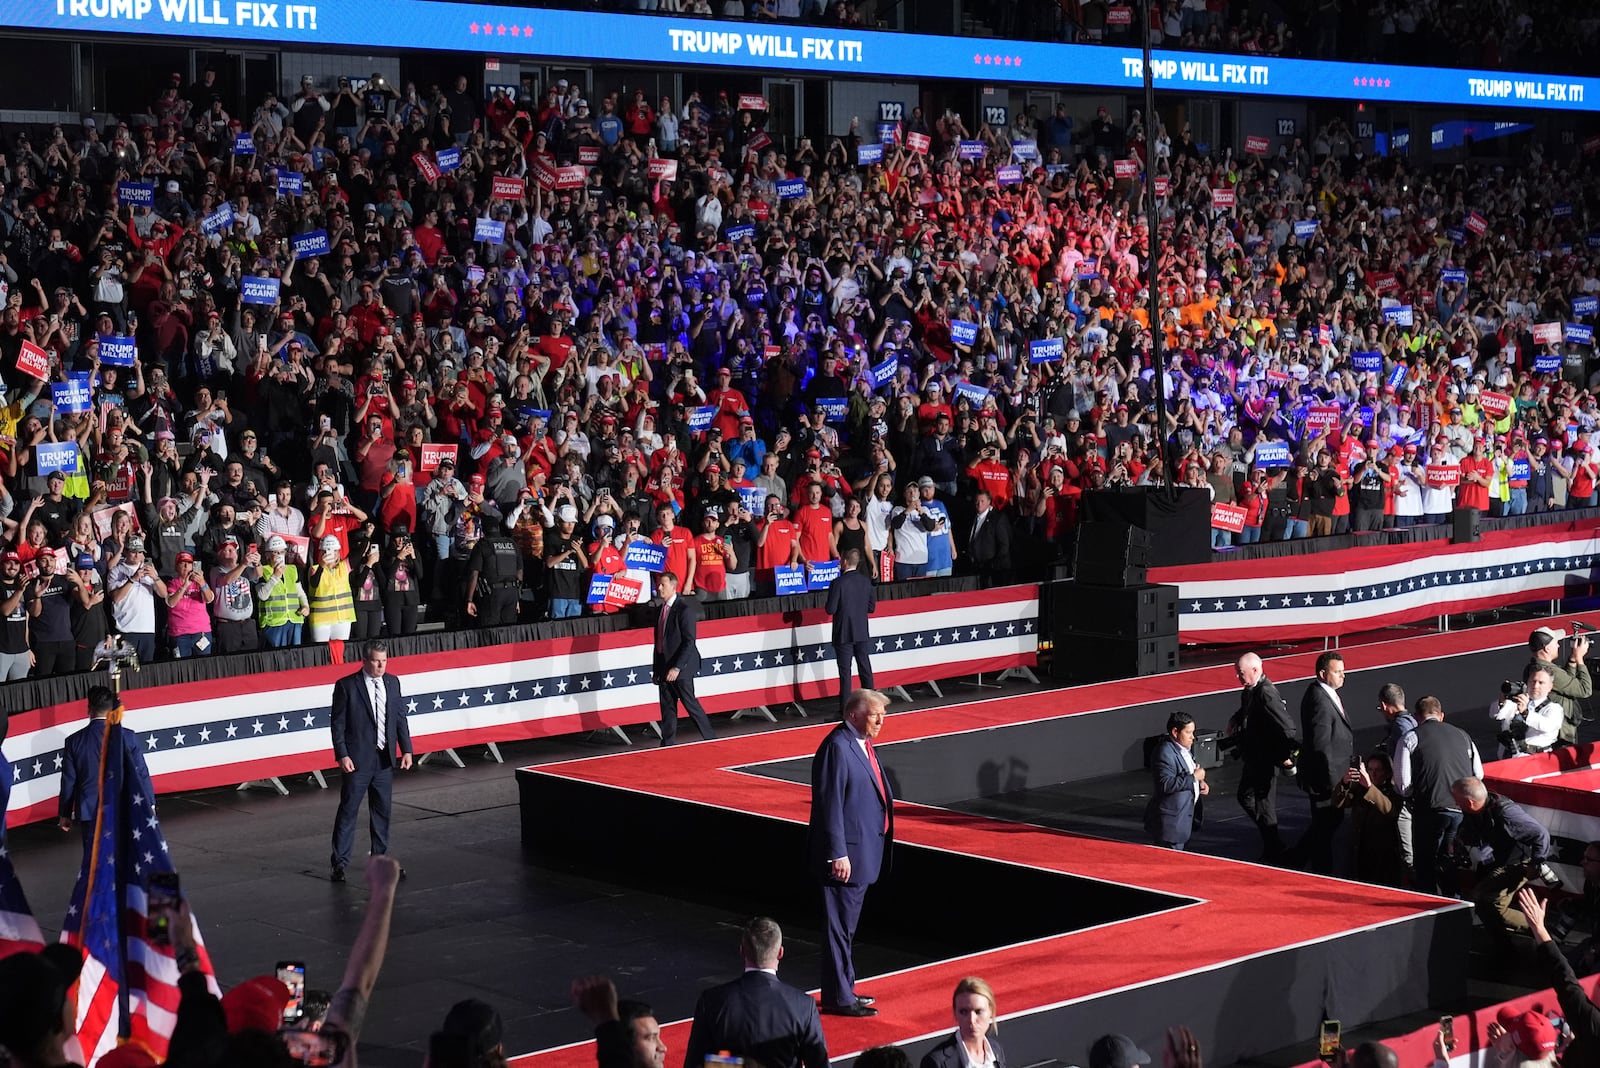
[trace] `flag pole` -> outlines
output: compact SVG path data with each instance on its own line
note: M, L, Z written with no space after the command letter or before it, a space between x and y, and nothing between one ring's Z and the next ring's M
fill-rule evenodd
M117 991L119 1014L118 1034L121 1041L130 1038L132 1025L128 976L126 883L120 858L131 832L126 794L126 762L122 747L121 725L124 711L121 699L124 665L136 673L139 668L138 652L117 633L113 633L95 650L94 667L105 665L116 700L106 717L101 756L100 779L101 803L97 812L96 835L85 899L90 902L99 869L100 850L104 841L103 819L108 799L105 794L108 768L117 769L118 794L112 801L116 826L113 832L115 905L117 917L117 949L120 980ZM85 917L91 911L85 907Z

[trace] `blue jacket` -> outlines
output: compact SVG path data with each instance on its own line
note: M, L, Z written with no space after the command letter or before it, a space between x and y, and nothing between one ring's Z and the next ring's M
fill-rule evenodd
M68 737L64 745L64 759L61 772L58 815L81 821L93 821L99 808L100 767L102 746L105 735L105 719L96 719ZM124 725L121 729L125 774L137 775L147 797L155 797L138 736Z
M829 863L844 856L851 862L850 885L867 885L875 882L883 868L886 851L893 838L892 791L885 771L883 783L889 797L881 794L864 750L848 724L840 724L827 735L812 763L812 797L808 835L808 854L816 875L826 877ZM889 814L887 832L885 828L885 811Z
M1152 755L1153 790L1145 814L1146 831L1159 841L1183 845L1192 834L1195 812L1195 775L1188 768L1182 757L1182 747L1169 737L1157 747Z

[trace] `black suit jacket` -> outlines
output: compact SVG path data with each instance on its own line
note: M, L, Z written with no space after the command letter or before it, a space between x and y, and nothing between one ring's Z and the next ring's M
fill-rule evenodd
M1297 767L1297 778L1303 790L1314 799L1330 798L1333 790L1348 769L1353 752L1353 737L1349 724L1320 681L1313 681L1303 697L1301 705L1302 734L1303 744Z
M780 981L774 974L751 969L735 980L706 990L699 996L685 1053L685 1068L700 1068L707 1056L724 1050L769 1068L827 1068L829 1057L820 1021L817 1002L809 995Z
M920 1068L963 1068L964 1062L962 1054L958 1048L959 1034L953 1034L928 1052L920 1063ZM996 1061L998 1068L1007 1068L1008 1062L1002 1048L992 1032L986 1036Z
M1273 683L1264 677L1254 686L1241 691L1241 707L1230 722L1230 731L1236 732L1242 757L1248 761L1279 764L1292 755L1301 740L1299 728L1287 711L1286 703Z
M968 563L979 572L1005 571L1011 569L1011 528L1009 518L997 509L991 508L983 522L983 526L974 533L970 534L966 551Z
M330 719L333 747L336 758L351 757L359 771L383 766L367 676L363 670L339 679L334 688ZM398 677L386 673L383 677L386 694L385 713L386 735L382 746L391 762L398 753L412 754L412 744Z
M656 683L662 682L670 669L677 668L681 676L695 677L701 664L696 644L697 634L698 608L692 600L678 595L669 608L663 607L657 618L657 638L654 650L653 669Z
M829 585L826 598L826 610L832 618L832 641L836 643L867 641L870 636L868 617L876 608L875 592L871 579L858 569L843 572Z

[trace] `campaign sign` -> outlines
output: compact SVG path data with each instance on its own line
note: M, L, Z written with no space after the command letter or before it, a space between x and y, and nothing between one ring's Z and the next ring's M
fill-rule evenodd
M1285 383L1289 381L1291 377L1288 372L1276 367L1272 367L1265 370L1265 377L1268 382L1277 383Z
M1157 198L1163 198L1167 195L1169 187L1169 177L1162 175L1157 175L1154 180L1154 193Z
M214 211L201 220L201 231L207 234L214 234L223 232L231 226L233 219L233 212L230 204L224 203Z
M928 134L919 132L909 132L906 136L906 147L915 153L924 154L928 151L930 144L930 138Z
M1274 468L1282 468L1290 466L1291 460L1290 449L1288 443L1273 441L1257 442L1255 447L1254 460L1254 466L1261 469Z
M1479 404L1483 412L1495 420L1503 419L1510 410L1512 403L1511 395L1489 391L1485 391L1480 394Z
M440 173L453 171L460 168L461 162L461 150L457 147L448 147L435 152L435 166Z
M1318 343L1326 345L1332 344L1333 338L1331 327L1326 324L1319 324L1316 329L1316 339Z
M506 224L502 221L481 217L475 219L474 241L498 244L504 243Z
M964 140L959 142L958 151L958 159L965 159L980 160L986 158L986 144L981 141Z
M570 165L559 168L557 172L555 189L564 190L582 188L587 180L587 169L580 165Z
M1473 233L1481 236L1487 231L1488 225L1486 219L1479 213L1473 211L1464 222L1465 228Z
M744 508L753 514L761 514L764 508L766 495L766 490L760 486L749 486L745 487L739 487L737 491Z
M1036 364L1059 360L1064 357L1064 341L1060 337L1033 340L1029 342L1029 351L1030 363Z
M246 276L241 279L241 288L240 299L241 303L270 306L277 305L279 298L280 281L276 278L255 276Z
M664 571L667 551L665 546L642 541L636 541L629 544L624 553L624 561L627 568L635 570L641 570L657 573Z
M648 161L648 175L650 179L671 182L677 179L678 161L673 159L665 159L655 158Z
M1565 337L1568 342L1578 344L1593 345L1593 327L1588 325L1569 323L1565 325Z
M1600 249L1600 233L1590 233L1586 235L1586 244L1588 248L1595 249Z
M1466 285L1468 281L1468 272L1464 269L1459 269L1453 268L1442 270L1441 275L1442 281L1447 284Z
M870 368L871 381L874 388L880 388L889 384L894 380L898 370L898 361L897 357L892 356L882 362Z
M1114 175L1116 179L1121 180L1137 178L1139 171L1139 166L1137 160L1127 159L1119 159L1114 162Z
M280 168L276 175L276 190L279 195L303 195L304 189L304 176L298 172Z
M1409 373L1409 369L1407 365L1402 362L1397 362L1387 378L1387 385L1394 390L1398 390Z
M1561 370L1563 359L1560 354L1548 353L1540 353L1535 356L1534 363L1534 372L1539 373L1557 373Z
M808 589L812 591L826 590L834 580L838 578L841 570L840 561L835 560L812 563L807 566L808 576Z
M235 135L233 142L232 154L238 156L255 154L256 150L252 135L242 132Z
M1133 19L1133 9L1127 6L1120 5L1107 8L1105 12L1105 22L1107 26L1113 26L1124 27L1131 26Z
M881 163L883 159L884 149L883 143L871 144L862 143L857 146L858 165L862 166Z
M1297 238L1303 239L1307 239L1311 237L1316 233L1319 224L1317 220L1297 220L1294 224L1294 233Z
M1352 369L1360 373L1381 373L1383 360L1382 353L1377 351L1358 351L1351 354Z
M974 408L980 408L989 396L989 391L985 388L972 383L963 381L956 384L953 395L958 398L966 398Z
M1436 466L1431 465L1426 469L1426 484L1431 488L1451 488L1457 486L1460 481L1460 471L1459 466L1450 464Z
M514 176L497 175L492 177L491 192L491 199L521 200L525 196L527 183L525 178Z
M738 110L766 111L768 107L765 97L759 94L740 94L738 98Z
M88 380L84 378L73 378L66 382L51 383L52 401L56 411L61 413L90 411L92 407L92 393Z
M728 226L723 233L730 243L737 243L741 241L754 239L756 235L756 227L752 222Z
M1235 190L1230 187L1215 187L1211 190L1212 204L1213 208L1233 208L1235 204Z
M840 423L844 422L848 408L848 398L842 397L817 398L815 407L824 411L825 415L825 421L829 423Z
M431 183L439 178L440 172L435 160L425 153L419 152L413 155L412 160L424 181Z
M1022 168L1017 165L1005 165L996 169L995 176L999 185L1018 184L1023 180Z
M577 153L577 162L587 166L599 163L601 153L599 146L579 146Z
M425 443L421 446L420 455L420 469L424 472L433 472L437 470L441 462L448 459L453 465L456 461L459 447L458 443Z
M586 598L586 603L591 605L600 604L605 601L607 592L612 580L611 575L595 575L591 579Z
M1210 528L1238 533L1242 532L1246 515L1246 509L1237 505L1222 503L1217 503L1212 506Z
M1338 425L1341 409L1336 403L1331 405L1312 405L1307 410L1305 424L1308 431L1317 430L1325 434Z
M959 320L951 320L950 325L950 332L952 340L956 343L969 346L975 343L978 335L978 323Z
M1259 155L1266 155L1271 145L1268 137L1260 135L1247 135L1244 144L1244 150L1246 154Z
M807 592L808 585L804 567L800 565L774 567L774 573L777 595L782 596L793 595Z
M1512 459L1510 476L1513 481L1528 481L1531 477L1531 464L1526 457L1520 456Z
M876 127L877 135L880 143L887 144L898 143L900 134L898 122L879 122Z
M688 427L693 432L701 432L707 430L719 409L717 405L709 405L694 408L689 414Z
M328 255L331 250L329 236L326 230L315 230L306 233L295 235L292 239L292 243L295 259L300 260L316 256Z
M1021 160L1033 160L1039 158L1037 143L1033 141L1018 141L1013 143L1012 148L1013 158Z
M1590 296L1573 297L1572 304L1572 314L1576 317L1600 314L1600 297Z
M1466 232L1464 228L1456 227L1446 229L1445 234L1454 244L1461 245L1465 244L1466 236Z
M154 183L126 182L119 182L117 188L117 202L124 205L152 207L154 202Z
M602 602L607 605L619 608L635 605L639 603L645 582L621 575L611 576Z
M476 265L469 265L467 268L466 277L468 284L474 286L481 285L484 281L486 277L486 271L482 266Z
M1570 217L1573 213L1573 205L1570 203L1555 203L1551 209L1551 218Z
M76 442L70 441L60 443L42 442L34 447L35 455L39 473L44 474L54 471L74 472L77 468L76 457L78 447Z
M34 378L45 380L49 378L51 358L48 352L31 342L23 339L16 363L17 370Z
M132 336L98 335L98 351L101 364L109 366L133 367L136 356L136 342Z
M1539 344L1555 344L1560 342L1562 338L1562 324L1558 322L1534 324L1532 331L1534 341Z
M805 180L800 178L779 180L775 187L777 196L781 200L804 198L808 192Z
M1414 314L1412 306L1406 305L1397 305L1383 308L1383 320L1387 323L1409 327L1414 324Z

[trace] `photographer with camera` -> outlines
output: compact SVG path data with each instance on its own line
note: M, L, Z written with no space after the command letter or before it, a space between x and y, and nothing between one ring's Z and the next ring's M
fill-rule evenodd
M1552 697L1553 675L1549 664L1540 664L1529 671L1527 685L1508 680L1501 683L1501 699L1491 704L1490 713L1498 725L1499 758L1505 758L1547 752L1559 742L1559 733L1564 721L1564 710Z
M1578 702L1589 698L1593 693L1592 675L1585 660L1591 644L1585 631L1593 629L1575 621L1571 625L1572 636L1570 642L1562 640L1562 635L1545 626L1531 632L1528 643L1533 658L1523 672L1525 685L1535 670L1542 666L1549 669L1555 703L1563 710L1563 721L1559 730L1559 745L1576 744L1578 727L1584 718Z

